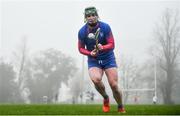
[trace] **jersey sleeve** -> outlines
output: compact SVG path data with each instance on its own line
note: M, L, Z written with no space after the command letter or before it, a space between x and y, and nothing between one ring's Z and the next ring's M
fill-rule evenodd
M107 24L105 32L106 34L106 38L107 44L105 45L103 45L103 51L110 50L110 49L114 49L115 45L114 44L114 39L110 26Z
M86 55L90 55L90 51L88 51L85 47L85 43L84 38L81 32L79 30L78 37L78 49L81 54Z

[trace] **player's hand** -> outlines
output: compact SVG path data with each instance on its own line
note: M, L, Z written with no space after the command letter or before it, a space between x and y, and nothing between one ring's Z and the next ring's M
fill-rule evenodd
M95 49L93 50L92 50L90 54L92 54L90 55L94 57L97 56L97 50Z
M99 51L103 50L103 48L102 44L98 44L96 48L96 45L94 45L94 48L97 50L95 51Z
M98 46L98 50L101 50L99 51L103 50L103 48L102 44L98 44L97 48Z

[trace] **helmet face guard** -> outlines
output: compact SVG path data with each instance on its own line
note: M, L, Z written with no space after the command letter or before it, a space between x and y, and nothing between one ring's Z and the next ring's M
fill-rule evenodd
M90 15L94 15L98 17L99 18L97 11L98 10L94 7L89 7L85 8L84 14L85 21L86 23L86 17L88 17Z

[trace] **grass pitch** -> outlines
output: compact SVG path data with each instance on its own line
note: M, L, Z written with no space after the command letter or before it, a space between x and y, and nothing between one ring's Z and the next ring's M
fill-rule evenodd
M117 106L115 105L111 105L111 109L109 113L106 113L102 112L102 105L95 105L79 104L75 105L67 104L48 104L44 105L40 104L32 104L28 105L22 104L16 105L18 104L4 104L0 105L0 115L117 115L121 114L117 112ZM127 113L123 114L124 115L175 115L180 114L180 105L126 105L125 108Z

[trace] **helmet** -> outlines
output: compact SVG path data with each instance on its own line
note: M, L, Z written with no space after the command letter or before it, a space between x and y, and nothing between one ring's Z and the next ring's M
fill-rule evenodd
M84 13L84 22L87 22L86 17L91 14L95 14L99 20L98 12L97 14L97 9L94 7L92 6L90 7L85 8Z
M94 15L98 16L97 9L96 8L92 6L93 7L89 7L85 8L85 9L84 13L85 17L90 14L96 14Z

